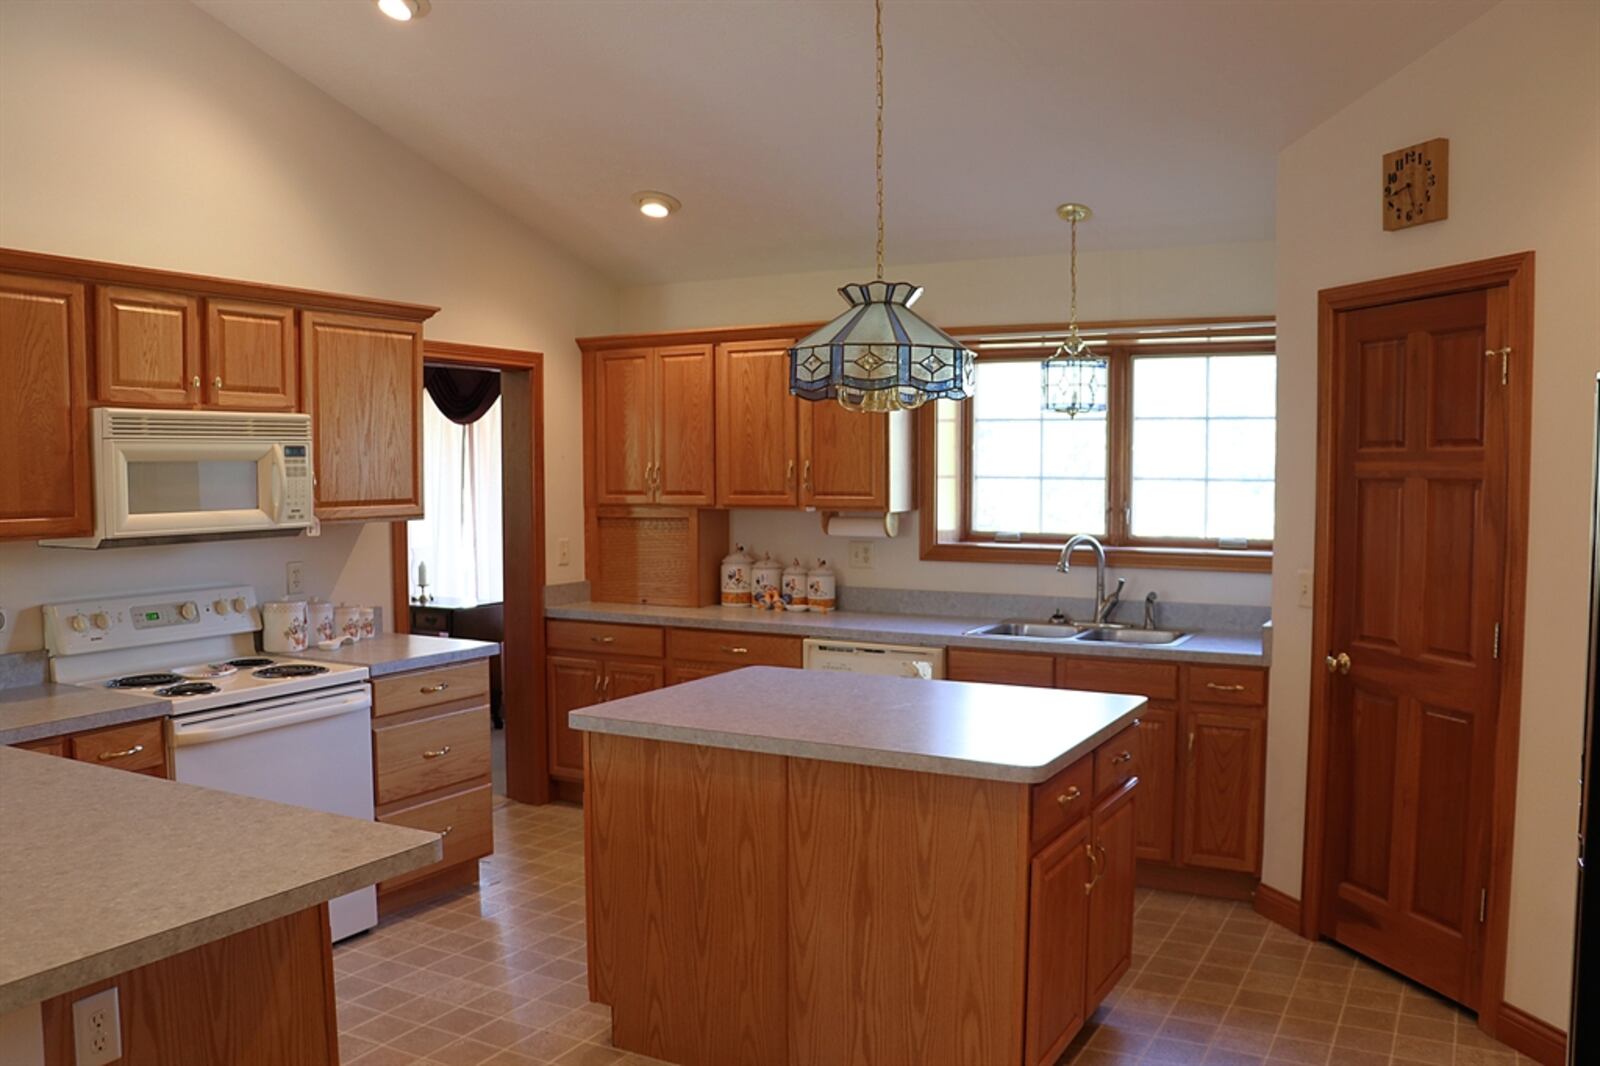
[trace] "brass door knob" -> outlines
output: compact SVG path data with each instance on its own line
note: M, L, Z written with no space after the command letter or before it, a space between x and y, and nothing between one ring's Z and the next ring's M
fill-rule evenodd
M1327 655L1324 661L1329 674L1337 672L1342 675L1348 674L1351 668L1352 662L1347 653L1341 652L1336 655Z

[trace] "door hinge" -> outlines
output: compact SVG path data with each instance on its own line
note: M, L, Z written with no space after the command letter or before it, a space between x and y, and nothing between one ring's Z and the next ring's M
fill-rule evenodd
M1500 656L1500 632L1501 628L1500 623L1496 622L1493 628L1493 641L1492 650L1493 658L1498 660Z
M1508 384L1509 364L1509 358L1512 349L1508 346L1497 349L1486 349L1486 356L1491 358L1498 356L1501 362L1501 382L1503 386Z
M1480 892L1480 903L1478 917L1480 924L1486 922L1487 900L1487 890L1483 888Z

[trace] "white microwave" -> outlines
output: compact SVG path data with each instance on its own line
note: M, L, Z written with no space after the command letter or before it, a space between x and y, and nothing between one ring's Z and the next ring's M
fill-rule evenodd
M95 531L92 537L40 541L44 545L84 548L175 538L315 530L310 416L303 414L103 408L93 409L92 440Z

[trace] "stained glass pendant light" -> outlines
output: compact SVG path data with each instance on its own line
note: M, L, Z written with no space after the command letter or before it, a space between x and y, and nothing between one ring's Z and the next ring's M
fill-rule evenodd
M1066 203L1058 206L1057 215L1071 225L1070 282L1070 312L1067 336L1051 357L1042 363L1043 407L1048 411L1065 414L1074 418L1081 414L1102 413L1106 411L1108 365L1105 357L1096 355L1079 333L1077 302L1077 224L1091 217L1092 211L1082 204Z
M884 199L883 156L884 102L882 0L875 0L876 80L876 175L877 213L876 278L873 282L849 284L837 290L850 306L846 311L790 348L790 392L808 401L835 399L849 410L871 412L913 409L932 399L964 400L973 393L973 352L910 310L923 291L919 285L884 280Z

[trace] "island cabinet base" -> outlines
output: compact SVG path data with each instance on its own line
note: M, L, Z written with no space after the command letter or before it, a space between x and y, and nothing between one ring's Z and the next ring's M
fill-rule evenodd
M591 732L585 734L587 899L591 999L612 1006L614 1046L684 1066L785 1065L1035 1066L1069 1041L1131 955L1133 778L1122 764L1091 811L1094 756L1089 754L1050 781L1034 785L780 756ZM1128 871L1125 877L1095 879L1113 864ZM1090 942L1097 920L1116 931ZM1098 812L1117 816L1101 833Z
M155 1066L179 1063L225 1063L231 1066L337 1066L339 1059L332 956L326 904L317 905L45 1001L41 1006L45 1066L72 1066L74 1059L72 1004L84 996L114 986L118 991L123 1053L117 1066Z

